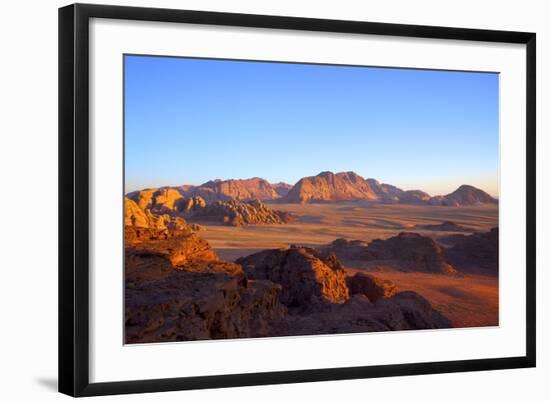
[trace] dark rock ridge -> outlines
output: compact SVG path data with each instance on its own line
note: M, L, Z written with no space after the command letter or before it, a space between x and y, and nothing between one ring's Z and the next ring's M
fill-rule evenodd
M319 248L318 252L322 255L333 254L340 260L348 266L357 265L379 269L380 265L396 270L452 274L459 272L495 275L498 274L499 254L498 226L488 232L474 233L470 235L454 234L438 238L439 243L431 238L415 233L403 232L398 235L385 240L376 239L369 243L357 240L338 239L329 244ZM457 231L462 227L444 224L435 226L435 230L450 231Z
M264 203L257 199L246 201L239 201L234 199L227 201L216 201L210 204L206 204L200 197L196 196L186 205L185 215L189 218L212 220L228 225L237 226L252 224L283 224L293 221L293 217L290 213L269 208Z
M338 258L346 263L357 261L367 262L372 261L380 261L397 262L392 264L397 266L401 270L451 274L456 272L453 266L446 261L445 249L431 238L415 233L403 232L398 235L385 240L376 239L368 244L362 241L348 241L344 239L338 239L326 246L319 249L322 254L334 253Z
M445 221L439 224L425 225L419 225L415 227L418 229L428 230L435 231L458 232L472 232L473 230L461 225L451 221Z
M265 251L240 259L241 264L221 261L207 242L188 230L164 230L128 226L125 230L125 330L127 343L138 343L328 333L338 333L451 327L450 322L433 309L427 301L416 293L407 292L399 293L391 283L360 274L349 278L334 255L322 256L312 249L297 247L286 249Z
M354 294L343 304L330 304L326 308L313 311L307 314L290 314L277 325L273 326L273 335L301 335L347 333L357 333L383 331L431 329L451 328L452 324L450 320L434 309L426 299L415 292L410 291L399 292L393 296L382 298L373 304L364 294Z
M499 258L499 229L496 227L485 233L476 233L469 235L455 235L448 237L440 238L441 242L449 244L453 246L446 250L448 260L454 265L462 271L478 273L484 273L494 275L498 274Z

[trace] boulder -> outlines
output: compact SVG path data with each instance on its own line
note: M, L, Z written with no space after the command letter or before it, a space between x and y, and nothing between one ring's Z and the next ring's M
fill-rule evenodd
M373 303L377 302L379 299L394 296L397 292L397 287L392 281L379 278L363 272L359 272L352 276L347 278L347 283L349 288L350 294L364 294Z
M293 247L285 249L266 250L237 260L236 263L242 265L247 276L252 279L269 280L282 285L281 302L289 307L303 308L319 302L342 303L348 299L349 293L346 281L346 273L334 256L324 257L310 248L300 247Z

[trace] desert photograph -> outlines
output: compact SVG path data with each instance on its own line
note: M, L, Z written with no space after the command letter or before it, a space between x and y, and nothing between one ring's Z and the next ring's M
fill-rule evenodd
M499 76L489 73L173 57L126 55L124 59L124 236L124 343L129 344L309 335L328 335L409 330L491 327L499 326Z

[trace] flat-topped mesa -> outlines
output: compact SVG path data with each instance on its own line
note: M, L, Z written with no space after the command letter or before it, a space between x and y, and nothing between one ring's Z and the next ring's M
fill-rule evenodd
M292 214L282 211L271 209L261 201L257 199L246 201L241 201L233 199L228 201L218 201L208 204L196 195L186 206L186 217L199 220L212 220L227 225L238 226L252 224L282 224L287 223L293 220Z

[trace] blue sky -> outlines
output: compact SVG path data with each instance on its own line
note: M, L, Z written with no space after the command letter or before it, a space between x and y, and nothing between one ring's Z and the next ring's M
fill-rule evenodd
M477 186L496 196L498 192L498 74L437 71L239 61L207 60L181 58L125 56L125 169L126 191L165 185L199 184L212 179L262 177L272 182L284 181L293 184L303 176L315 175L322 171L354 171L366 178L373 178L407 189L422 189L433 195L448 193L465 183Z

